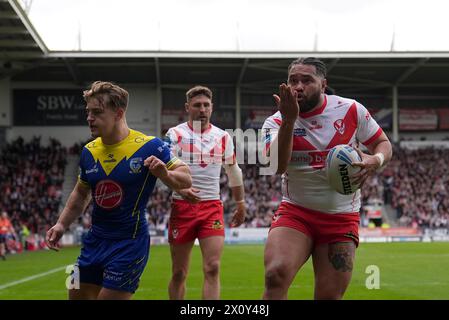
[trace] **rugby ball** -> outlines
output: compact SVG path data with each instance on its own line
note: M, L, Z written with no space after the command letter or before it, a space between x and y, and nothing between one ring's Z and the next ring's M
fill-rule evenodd
M354 174L360 171L361 167L352 166L352 162L358 162L362 161L359 155L355 149L348 145L337 145L330 150L326 159L326 172L329 185L340 194L347 195L355 193L360 188L359 184L352 184L351 178Z

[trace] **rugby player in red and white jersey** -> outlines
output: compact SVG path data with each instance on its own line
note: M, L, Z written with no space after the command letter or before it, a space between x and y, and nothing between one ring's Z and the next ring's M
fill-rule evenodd
M185 109L188 114L188 121L168 130L167 137L173 153L186 162L190 167L192 178L192 187L187 189L173 191L173 201L169 224L169 238L172 260L172 276L169 286L169 298L178 300L184 298L185 292L185 282L189 267L190 255L195 239L198 239L202 254L204 279L202 295L203 299L214 300L220 298L220 284L219 273L221 256L224 244L224 224L223 207L220 197L220 169L224 167L236 206L230 225L234 227L240 226L244 222L246 211L244 196L244 189L241 170L236 162L232 138L227 132L211 124L210 120L213 109L212 92L208 87L196 86L187 91Z
M360 199L360 190L350 195L342 195L331 189L326 179L325 162L328 151L333 147L340 144L347 144L355 147L363 161L353 164L361 167L361 171L352 177L356 183L363 183L367 177L390 160L392 155L392 148L388 138L363 105L354 100L324 93L327 84L325 63L315 58L302 58L292 62L288 69L288 84L280 84L279 95L273 95L279 111L267 119L262 127L265 134L267 151L272 158L277 160L277 173L282 174L282 187L283 199L273 218L265 249L265 284L264 299L287 299L288 290L295 276L304 263L312 256L315 279L314 299L341 299L350 282L356 248L358 244L358 234ZM361 152L358 148L359 143L364 144L372 155Z

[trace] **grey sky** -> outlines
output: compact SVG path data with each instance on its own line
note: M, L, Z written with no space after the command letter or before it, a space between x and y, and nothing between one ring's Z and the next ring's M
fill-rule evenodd
M398 0L218 0L33 0L29 16L35 27L50 50L75 50L79 48L78 35L81 30L81 50L141 50L188 51L314 51L390 51L394 32L394 51L449 51L449 20L447 16L449 1L441 0L412 1Z

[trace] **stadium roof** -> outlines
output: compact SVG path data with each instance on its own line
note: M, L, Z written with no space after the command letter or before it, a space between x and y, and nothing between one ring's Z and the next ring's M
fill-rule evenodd
M152 85L164 88L185 88L190 85L200 83L218 87L241 88L243 92L258 93L273 92L286 77L286 69L292 59L302 56L319 56L327 63L329 71L328 77L330 85L342 93L385 94L385 90L395 85L411 92L448 96L449 51L439 52L434 51L406 52L377 51L373 52L340 52L297 51L287 52L251 51L218 52L214 51L54 51L49 50L16 0L0 0L0 78L8 77L14 82L70 82L81 86L98 79L115 81L119 83Z
M22 70L33 65L38 60L44 57L49 51L30 21L20 5L15 1L0 0L0 78L14 74L14 71Z

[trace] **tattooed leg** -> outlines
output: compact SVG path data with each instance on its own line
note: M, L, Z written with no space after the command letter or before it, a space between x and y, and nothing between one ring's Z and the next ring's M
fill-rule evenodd
M315 299L341 299L349 284L352 274L355 252L355 244L352 242L336 242L338 243L324 244L316 247L312 255L315 275Z
M353 268L354 251L352 243L346 242L340 242L338 243L333 243L328 245L328 258L330 263L331 263L335 270L343 272L351 272Z

